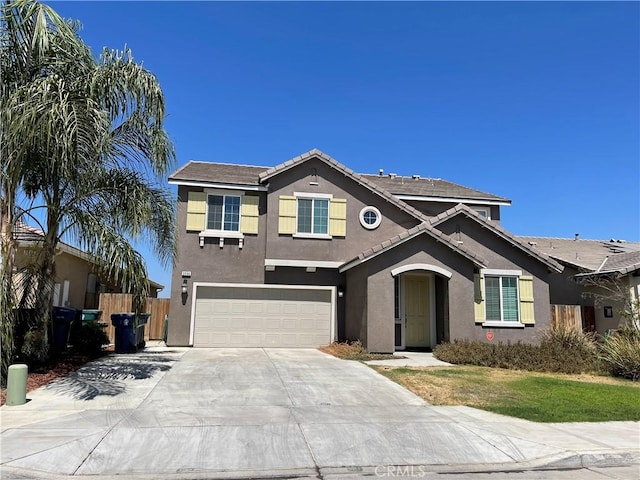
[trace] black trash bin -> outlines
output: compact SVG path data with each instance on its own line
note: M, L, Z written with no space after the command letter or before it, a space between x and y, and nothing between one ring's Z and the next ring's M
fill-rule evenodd
M138 350L142 350L145 346L144 333L145 325L147 324L151 314L149 313L141 313L137 319L135 331L135 340Z
M53 348L55 353L59 353L65 350L68 342L72 323L76 316L76 309L65 307L53 307L52 317L53 335Z
M118 314L111 314L111 320L112 324L115 328L115 353L130 353L136 351L136 341L134 329L135 319L135 313L120 313Z

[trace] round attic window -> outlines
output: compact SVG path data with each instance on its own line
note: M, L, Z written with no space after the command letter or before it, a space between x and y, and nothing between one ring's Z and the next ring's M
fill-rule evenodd
M371 230L377 228L380 224L382 219L380 211L376 208L372 206L365 206L360 212L359 217L361 225L365 228Z

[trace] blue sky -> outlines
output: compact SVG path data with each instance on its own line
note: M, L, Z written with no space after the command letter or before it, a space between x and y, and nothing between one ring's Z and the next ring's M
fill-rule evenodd
M379 169L404 175L418 174L447 180L510 198L514 205L503 208L502 225L515 234L600 239L640 240L640 4L636 2L326 2L322 3L122 2L49 2L61 15L82 21L82 38L98 53L104 45L114 49L128 45L137 59L158 76L166 96L168 117L165 125L177 148L177 167L192 159L272 166L316 147L360 173L377 173ZM171 267L163 268L148 254L149 277L166 285L163 297L169 294Z

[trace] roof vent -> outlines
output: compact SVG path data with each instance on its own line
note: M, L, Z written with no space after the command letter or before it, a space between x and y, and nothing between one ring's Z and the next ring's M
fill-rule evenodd
M390 173L388 174L389 178L396 178L397 176L397 174L395 173Z
M416 174L412 175L412 178L415 180L419 180L421 178L420 175Z
M574 238L575 241L578 241L579 239L579 233L575 233Z
M383 176L384 175L384 171L381 167L381 169L379 169L379 176Z
M532 246L536 246L537 244L537 242L533 241L529 241L528 244Z

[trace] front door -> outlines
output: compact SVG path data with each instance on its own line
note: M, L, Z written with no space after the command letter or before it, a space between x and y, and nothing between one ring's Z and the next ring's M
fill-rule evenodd
M425 275L405 275L404 282L405 346L408 347L430 347L430 328L429 321L430 307L429 284L429 277Z

